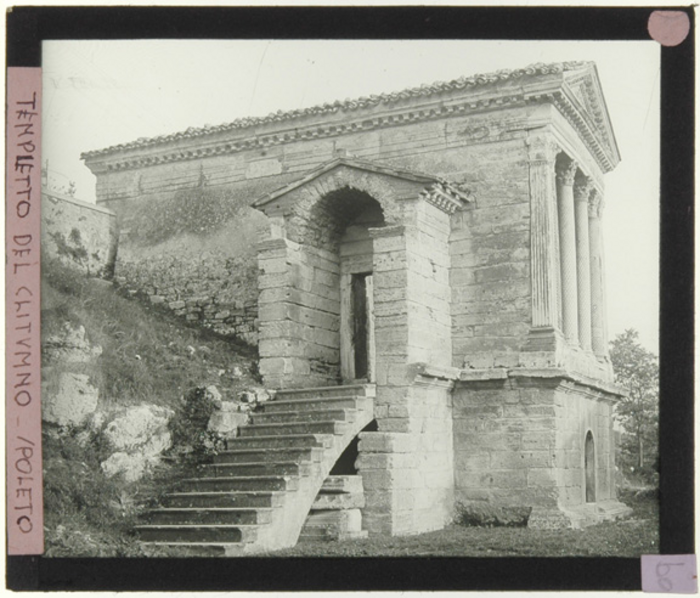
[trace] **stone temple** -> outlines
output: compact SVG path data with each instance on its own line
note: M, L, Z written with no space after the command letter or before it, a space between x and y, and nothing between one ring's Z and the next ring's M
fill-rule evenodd
M616 500L612 409L619 396L608 355L602 225L605 176L621 159L594 62L536 65L343 102L146 139L82 155L97 180L98 203L115 211L125 224L134 205L167 200L179 189L205 184L225 191L232 202L252 207L246 217L266 231L256 248L258 271L256 336L264 385L278 391L277 417L267 416L229 447L240 463L244 451L294 450L306 469L284 493L276 533L260 531L250 544L275 547L293 544L314 498L338 459L350 449L363 487L362 527L371 534L402 535L440 529L450 522L458 504L529 508L530 527L577 527L618 515L626 508ZM311 434L316 455L304 461L301 440ZM165 542L188 541L182 536L154 536ZM341 400L354 395L353 409Z

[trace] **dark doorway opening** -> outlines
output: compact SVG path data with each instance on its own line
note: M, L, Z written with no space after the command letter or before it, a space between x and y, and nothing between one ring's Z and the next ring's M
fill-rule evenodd
M595 451L594 440L590 430L587 434L585 442L585 482L586 502L589 503L596 502L595 457Z
M353 322L353 337L354 357L355 379L368 379L369 369L369 307L367 297L368 278L372 275L367 273L361 274L353 274L351 282L351 295Z
M356 436L337 460L329 475L356 475L358 472L355 466L355 462L359 453L358 449L359 441L359 436ZM371 421L362 431L363 432L377 431L378 427L376 419Z

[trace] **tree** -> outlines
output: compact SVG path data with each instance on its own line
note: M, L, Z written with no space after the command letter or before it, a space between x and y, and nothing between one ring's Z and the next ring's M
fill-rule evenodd
M611 342L610 356L615 374L615 380L625 390L626 395L616 406L615 414L625 433L622 439L622 462L628 461L644 478L653 478L658 457L658 389L659 369L657 356L640 345L638 331L629 328Z

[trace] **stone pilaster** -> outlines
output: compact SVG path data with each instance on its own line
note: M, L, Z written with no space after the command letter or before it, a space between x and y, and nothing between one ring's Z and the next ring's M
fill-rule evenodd
M555 180L555 161L557 148L551 140L544 136L537 136L528 140L531 205L531 221L532 307L532 328L556 328L559 324L559 267L557 207Z
M573 160L557 166L557 199L559 222L559 230L561 265L562 307L563 331L568 342L572 344L578 344L578 304L576 250L576 231L573 186L577 165Z
M588 203L592 188L590 179L586 176L576 180L573 191L575 204L576 236L576 243L578 318L578 329L581 348L585 350L590 350L592 341L591 328L591 271L589 233Z

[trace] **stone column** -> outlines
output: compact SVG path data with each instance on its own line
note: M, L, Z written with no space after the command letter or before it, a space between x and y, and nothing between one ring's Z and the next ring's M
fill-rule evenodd
M588 215L590 246L590 271L591 293L591 325L592 337L591 342L593 351L596 356L602 358L607 355L607 341L605 333L605 302L603 280L603 262L601 220L602 198L598 191L594 190L590 197Z
M558 149L550 139L544 136L539 136L528 139L530 189L531 199L531 235L532 293L532 328L555 328L559 326L559 267L557 207L555 181L555 160Z
M576 248L576 231L573 186L577 165L573 160L566 163L557 165L557 195L561 265L562 301L563 331L567 341L573 344L578 344L578 304L577 281Z
M592 187L589 177L583 177L575 181L574 189L576 232L576 238L578 309L578 325L581 348L585 350L591 350L591 274L588 205Z

